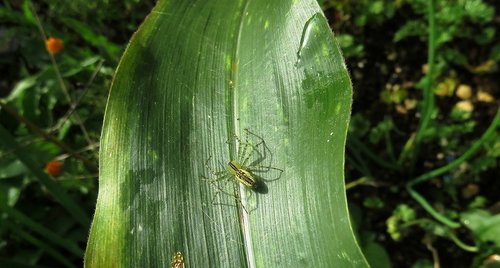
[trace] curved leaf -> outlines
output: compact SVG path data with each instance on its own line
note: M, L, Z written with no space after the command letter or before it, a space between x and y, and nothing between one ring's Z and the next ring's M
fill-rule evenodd
M110 93L101 141L100 174L100 190L86 255L85 264L90 267L167 267L178 250L182 253L187 267L326 267L367 266L352 233L347 210L343 174L344 148L351 103L351 84L342 58L326 21L315 1L235 1L231 0L205 1L172 0L159 2L135 35L122 58ZM234 160L253 174L260 186L252 191L231 179L229 171L216 172L230 160Z

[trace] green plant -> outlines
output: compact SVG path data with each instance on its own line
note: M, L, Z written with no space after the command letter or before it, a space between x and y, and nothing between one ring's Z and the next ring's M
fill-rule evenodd
M76 28L73 17L77 14L89 19L85 25L103 25L103 15L97 21L90 3L81 2L78 10L68 8L70 1L52 5L50 1L37 1L34 6L30 1L3 1L0 5L1 34L0 43L0 71L2 75L0 86L0 213L0 267L53 266L77 267L81 265L96 193L97 159L98 142L107 91L120 50L126 39L119 44L109 40L118 40L117 35L123 34L123 26L114 28L113 33L105 36L94 27ZM45 43L48 38L62 42L63 47L58 50L46 50ZM102 3L99 11L101 15L106 14L105 6L116 10L116 6ZM146 10L140 12L134 11L136 15L145 14ZM113 21L108 12L106 21ZM57 170L50 166L57 162ZM126 24L133 25L134 21L128 20ZM128 0L127 5L137 5ZM95 51L103 51L100 56Z
M350 216L358 243L371 267L435 267L455 267L469 264L473 267L494 267L499 252L497 215L498 174L500 137L497 126L498 84L500 53L496 5L490 0L435 1L431 7L425 0L381 1L327 1L320 1L343 54L354 85L353 113L347 142L346 169ZM153 6L155 1L65 1L45 0L33 2L5 0L0 5L0 74L0 129L0 260L0 267L80 266L88 232L86 226L95 204L97 168L97 147L106 97L118 59L131 35ZM195 202L203 202L200 208L177 214L173 218L198 217L200 225L211 231L210 246L242 248L243 240L238 230L240 199L250 215L248 219L260 218L255 211L277 209L282 202L271 198L287 192L294 200L307 194L296 191L289 161L282 163L296 148L281 144L273 129L251 124L250 129L263 137L270 146L274 166L284 170L284 176L267 184L268 194L233 188L234 183L212 185L197 175L208 176L207 161L214 168L225 164L237 150L237 141L229 131L217 131L208 143L197 136L182 145L202 143L203 150L190 150L197 158L179 158L194 167L189 185L208 190ZM258 65L259 61L233 65L227 63L215 73L216 57L208 57L210 51L224 51L235 45L215 46L212 37L203 38L201 47L191 47L197 37L216 36L220 40L227 29L201 34L186 26L187 20L177 20L174 25L185 31L178 35L165 36L165 43L176 42L193 52L205 47L198 61L185 61L175 65L175 69L186 73L210 71L215 77L224 72L235 74L203 85L203 92L235 92L249 85L258 94L272 88L287 88L279 92L284 96L295 80L286 75L277 80L266 79L268 73L278 73L292 49L269 49L288 46L282 43L259 47L256 51L275 51L260 58L274 59L274 64ZM238 100L231 102L229 93L212 96L221 102L243 104L220 113L208 114L199 121L207 124L228 111L261 107L272 116L276 104L261 94L267 102ZM241 44L239 54L251 53L251 43L275 32L276 24L270 23L267 31L246 39L225 38ZM305 108L332 97L320 90L290 98L281 103L289 104L303 96ZM254 117L234 116L234 124L207 128L197 125L196 130L233 129L242 131ZM183 259L188 265L194 262L192 253L176 247L183 252L167 252L162 260L166 264ZM192 204L193 196L184 198L182 187L172 189L175 207L199 208ZM51 57L44 48L45 37L61 38L64 48ZM305 88L326 88L325 71L302 82ZM178 140L157 134L168 124L159 122L145 141L162 136L166 144L178 144ZM269 21L293 16L280 16L282 9L268 9L268 3L249 1L263 10L272 10ZM195 78L176 87L169 87L168 92L191 92ZM329 224L348 221L341 201L340 212L336 211ZM309 163L308 168L331 174L331 164ZM150 169L133 169L132 175L143 177L151 173ZM261 227L276 228L272 219L262 218ZM181 225L172 225L177 235L191 229ZM164 71L149 80L167 84L168 78L160 78ZM298 229L289 228L285 234L295 239ZM246 85L242 80L251 75L259 78ZM323 193L322 189L307 191L308 197ZM151 150L148 156L155 157L165 151ZM176 58L179 54L166 50L167 58ZM183 108L182 126L190 118ZM298 237L290 245L306 245ZM193 12L185 17L193 20L200 14ZM296 121L289 119L287 127L294 129ZM158 238L166 238L166 231L156 232ZM280 116L290 115L290 109L282 109ZM225 218L215 217L229 211L235 211ZM158 111L150 107L136 114ZM342 147L340 143L331 150L337 154ZM311 203L309 198L304 204L292 206L297 209ZM283 40L278 33L269 40ZM224 18L228 24L232 17L227 12ZM261 177L268 180L272 175L264 172ZM305 183L304 188L311 189L313 183ZM197 104L197 110L210 108ZM143 118L137 124L152 122ZM213 253L208 260L220 258ZM320 262L314 253L310 259ZM275 122L267 116L262 121ZM217 194L221 189L230 194ZM287 147L287 156L280 154ZM144 152L136 149L131 155ZM151 68L139 68L145 72ZM54 162L58 168L50 168Z
M377 66L383 76L416 79L417 83L387 82L380 96L387 106L392 106L400 115L373 116L374 108L368 105L362 107L367 110L354 115L348 139L348 163L359 177L349 185L371 185L387 189L384 194L394 197L403 186L418 205L409 200L402 194L397 195L398 201L392 199L394 209L387 222L388 233L396 240L408 241L416 229L424 230L429 238L423 242L436 258L439 249L434 249L432 245L440 242L440 237L450 240L462 251L473 253L476 258L474 262L476 266L489 254L498 250L495 245L483 247L480 239L471 239L471 233L464 232L464 224L460 222L460 215L474 208L493 205L494 199L479 194L481 185L489 182L487 170L494 170L498 165L498 156L491 153L497 141L500 112L493 102L495 98L492 94L496 87L486 83L492 74L497 74L495 56L497 37L494 30L494 7L483 1L407 1L407 7L414 14L394 35L395 45L412 46L419 40L427 41L428 58L421 77L408 75L398 62L392 75L385 72L392 67ZM487 53L473 55L465 48L463 44L484 49ZM386 52L388 61L395 61L403 52L395 50ZM474 91L465 77L473 75L479 82ZM358 73L366 64L366 59L355 59L358 63L353 72ZM488 111L489 125L484 126L484 119L475 110ZM418 111L418 127L410 118ZM412 211L412 218L403 217L403 211ZM370 203L370 198L363 197L359 202ZM409 129L402 124L406 122L412 122ZM370 52L365 45L365 55ZM479 26L481 31L473 34ZM422 213L421 209L425 210L428 214ZM372 207L380 210L381 206ZM410 131L411 135L403 134ZM481 97L483 93L488 97Z
M100 172L100 191L85 258L85 266L167 266L180 251L187 266L240 267L314 266L367 267L366 262L357 245L349 223L343 179L343 150L351 100L351 84L340 53L326 21L315 1L220 1L198 1L191 3L180 1L160 1L134 36L121 61L109 97L101 143ZM247 148L255 152L258 160L266 163L260 173L238 157ZM250 132L261 138L261 142L247 142L245 132ZM256 190L257 179L267 185L266 191ZM230 169L219 177L217 170L226 168Z

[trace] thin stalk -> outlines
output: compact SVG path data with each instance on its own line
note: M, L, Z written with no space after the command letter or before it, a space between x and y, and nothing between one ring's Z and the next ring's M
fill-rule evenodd
M92 83L96 77L104 62L104 60L100 60L97 67L84 87L84 89L82 93L66 113L58 123L53 127L52 127L50 131L51 133L56 131L61 127L63 126L65 122L69 119L72 114L76 109L81 101L88 91L89 88Z
M392 144L392 140L389 131L386 131L384 134L387 151L389 156L391 160L391 162L395 163L396 161L396 160L393 147Z
M70 110L75 105L70 95L62 77L59 67L53 54L48 53L52 64L55 71L57 80L62 91L64 96L65 96L66 100L70 106ZM75 120L77 124L80 128L84 136L89 145L96 143L91 139L78 113L76 111L74 115L75 116ZM29 3L35 19L36 24L39 30L41 36L45 42L47 40L47 36L36 11L31 1Z
M353 188L359 185L361 185L371 180L371 178L367 177L362 177L356 180L346 184L345 186L346 190L352 189Z
M407 222L400 225L403 228L408 228L415 225L419 225L425 223L431 222L431 220L427 218L421 218L413 220Z
M432 216L438 221L447 226L453 229L459 228L460 227L460 223L454 221L449 219L444 215L433 208L431 204L421 195L418 192L413 189L411 185L407 185L406 188L409 193L412 197L414 199Z
M408 184L412 186L426 181L432 178L436 177L445 173L457 167L468 159L476 153L481 148L484 143L493 137L498 126L500 126L500 109L498 109L496 114L492 122L488 128L481 137L472 144L467 151L453 161L444 166L431 171L420 176L410 181Z
M407 158L411 155L412 149L414 147L415 141L415 134L412 134L406 142L398 158L397 162L397 166L400 167L403 165Z
M426 245L427 249L431 252L433 259L433 267L436 268L441 268L438 251L436 249L432 244L432 240L429 235L428 237L427 234L423 239L422 243L423 242Z
M473 252L477 252L478 250L477 246L474 246L468 245L464 242L460 240L452 230L447 231L448 236L447 237L453 241L457 246L465 250L466 251ZM405 223L400 226L403 228L408 228L414 225L418 225L428 223L433 223L433 221L427 218L419 218L421 219L416 219L412 221Z
M363 174L365 174L366 173L363 167L355 160L350 155L346 154L346 162L350 165L351 165L359 172Z
M421 118L419 127L416 133L415 145L412 164L412 171L414 166L419 155L420 148L424 135L432 120L432 115L435 109L435 102L434 98L433 85L435 74L435 56L437 48L436 41L435 13L434 10L435 0L428 0L428 21L429 25L428 48L428 57L427 61L428 67L428 71L426 75L426 85L423 93L423 105L421 113Z
M16 112L13 108L9 106L4 102L0 101L0 107L12 116L19 121L23 123L33 132L38 135L42 137L46 140L56 145L64 151L78 159L81 160L84 164L90 171L95 172L98 170L96 164L91 161L85 157L77 151L75 151L63 142L55 138L50 134L41 129L33 123L21 115Z
M449 238L459 247L464 250L470 252L478 252L479 250L480 249L476 246L467 245L467 244L459 239L454 232L450 232L449 234Z
M31 158L29 153L22 150L17 142L7 130L0 124L0 145L9 150L12 150L14 155L24 164L39 181L43 185L44 185L54 197L83 227L88 228L90 223L90 220L88 216L81 208L54 180L45 173L35 161Z
M358 162L361 169L361 171L365 176L372 177L372 174L368 166L357 150L349 150L349 152L356 160Z
M415 190L412 187L416 185L443 174L457 167L471 157L481 148L483 144L494 136L497 128L500 124L500 110L499 108L491 124L481 137L472 144L467 151L458 158L444 166L431 171L420 176L408 182L406 186L407 190L414 199L430 214L437 220L450 227L451 228L457 228L461 225L451 220L433 208L427 200Z
M347 144L348 148L352 148L351 152L352 151L359 151L372 160L377 164L382 167L387 168L393 170L399 170L398 166L391 163L390 163L379 156L378 156L370 150L361 142L356 138L352 136L351 135L348 139Z

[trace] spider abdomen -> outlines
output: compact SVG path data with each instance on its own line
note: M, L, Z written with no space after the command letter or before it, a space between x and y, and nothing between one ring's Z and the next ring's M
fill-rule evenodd
M251 188L255 188L257 185L257 181L250 172L244 169L240 164L235 161L229 161L228 164L229 171L233 174L236 180L241 183L247 187Z

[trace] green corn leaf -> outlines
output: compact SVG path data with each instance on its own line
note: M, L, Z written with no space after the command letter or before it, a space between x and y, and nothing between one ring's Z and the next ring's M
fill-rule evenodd
M100 165L100 189L85 260L86 267L169 267L177 251L182 253L186 267L368 267L351 230L346 201L343 173L345 140L352 95L351 83L342 57L324 16L315 0L291 1L235 1L231 0L203 1L172 0L159 2L132 39L120 62L110 93L101 140ZM239 175L251 185L255 180L258 186L251 190L240 184L225 166L231 160L250 175Z

